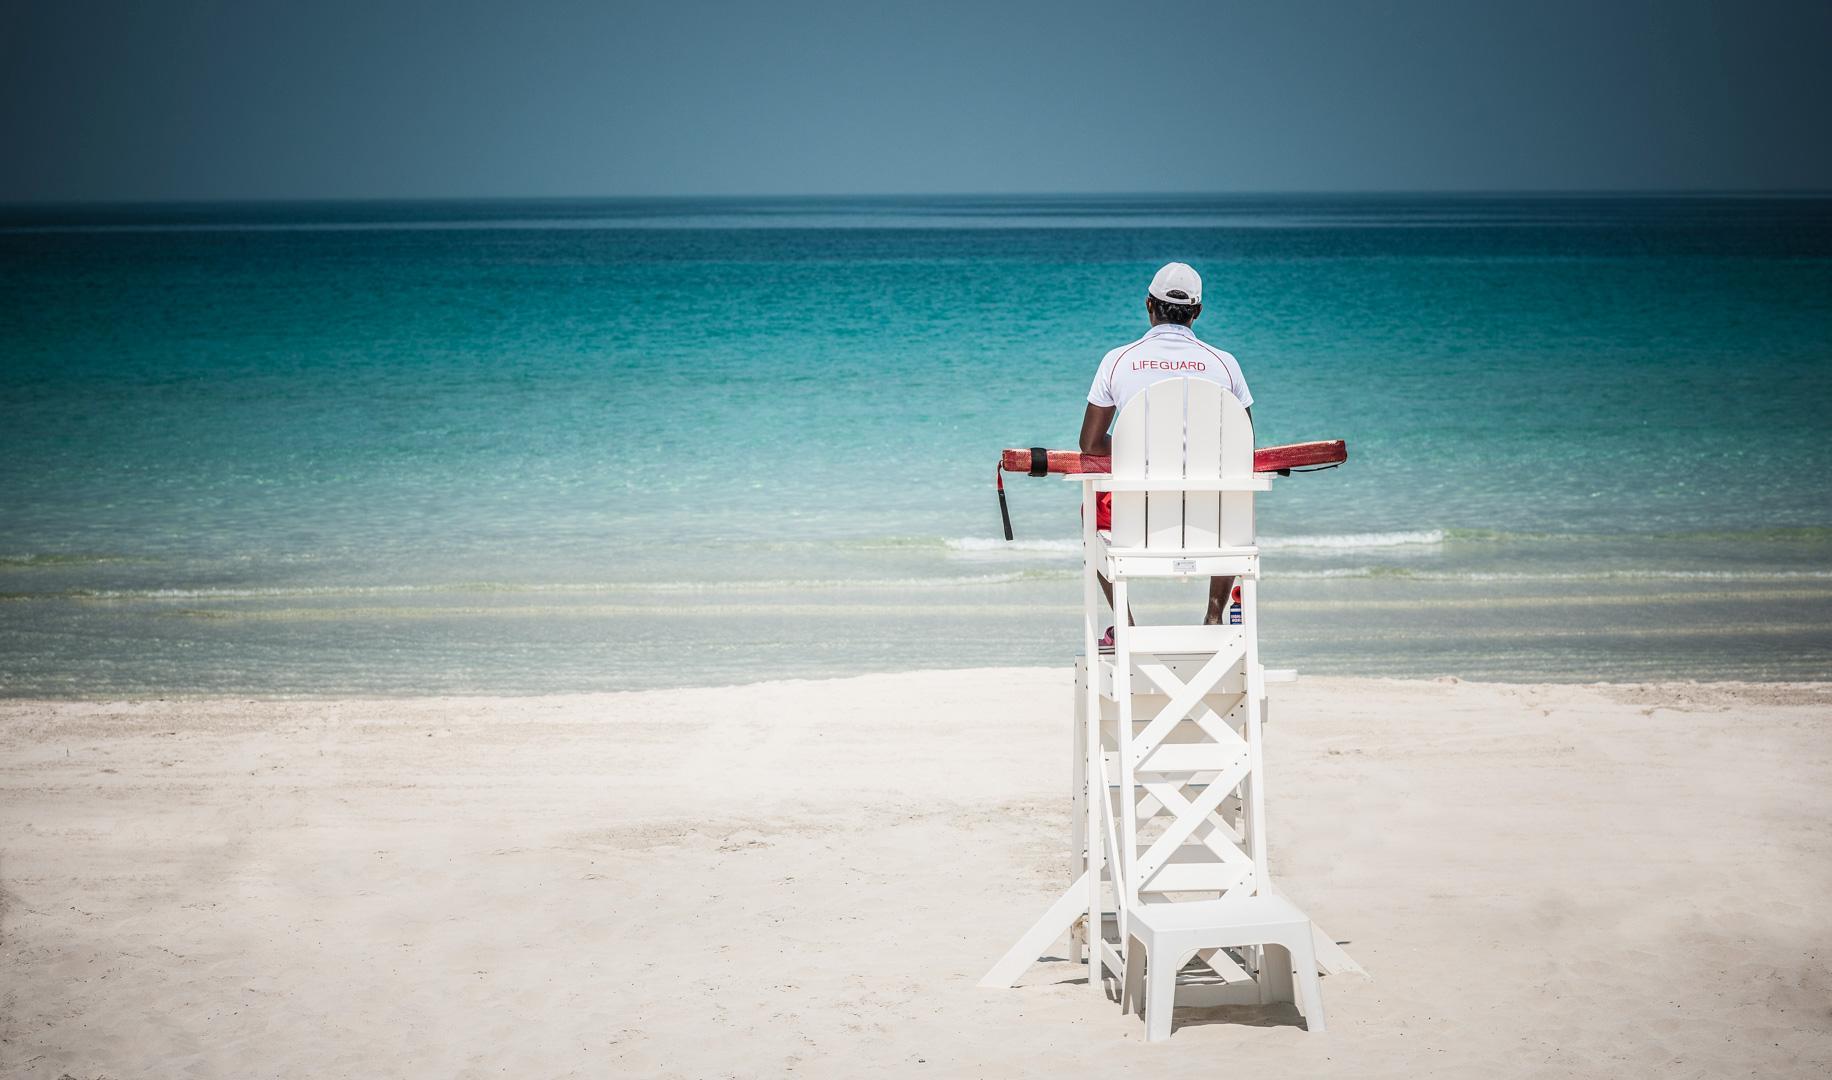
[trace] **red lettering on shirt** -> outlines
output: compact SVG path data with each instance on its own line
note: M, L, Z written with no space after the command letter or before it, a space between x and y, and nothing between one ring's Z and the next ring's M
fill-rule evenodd
M1206 364L1202 361L1179 361L1139 360L1132 363L1131 369L1135 371L1146 370L1179 371L1191 371L1202 372L1206 371Z

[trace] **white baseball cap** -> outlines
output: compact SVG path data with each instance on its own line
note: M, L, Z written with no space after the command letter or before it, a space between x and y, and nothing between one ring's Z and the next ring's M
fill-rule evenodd
M1193 268L1182 262L1173 262L1165 265L1156 272L1149 287L1149 294L1160 301L1181 305L1201 304L1202 279Z

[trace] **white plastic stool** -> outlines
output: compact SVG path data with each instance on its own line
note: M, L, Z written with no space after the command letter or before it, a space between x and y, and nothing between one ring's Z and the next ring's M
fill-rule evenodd
M1127 1012L1143 1012L1149 1041L1161 1041L1170 1037L1177 973L1199 949L1264 945L1259 984L1269 1000L1292 1000L1292 974L1308 1031L1318 1033L1325 1031L1325 1019L1310 921L1297 907L1281 897L1256 895L1211 901L1140 904L1131 908L1126 933L1131 940L1125 950L1122 1007Z

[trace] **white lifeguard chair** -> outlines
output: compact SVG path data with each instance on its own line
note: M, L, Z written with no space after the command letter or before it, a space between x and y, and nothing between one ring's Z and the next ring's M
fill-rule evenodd
M1325 1027L1318 973L1361 970L1272 884L1267 863L1262 743L1267 681L1294 674L1266 672L1259 663L1257 593L1259 558L1253 523L1253 495L1270 487L1271 475L1254 474L1251 420L1231 393L1207 379L1173 378L1153 384L1129 402L1114 424L1111 474L1083 474L1084 658L1077 666L1070 851L1072 884L981 981L983 987L1008 987L1067 930L1073 959L1086 959L1091 988L1105 993L1105 972L1120 980L1122 1004L1130 1011L1142 1002L1149 1040L1167 1038L1181 974L1186 1005L1300 1002L1310 1031ZM1138 579L1206 579L1232 575L1240 587L1241 624L1128 626L1129 582ZM1116 641L1110 657L1096 647L1105 612L1099 578L1111 581ZM1112 528L1096 531L1095 500L1102 491L1112 491Z

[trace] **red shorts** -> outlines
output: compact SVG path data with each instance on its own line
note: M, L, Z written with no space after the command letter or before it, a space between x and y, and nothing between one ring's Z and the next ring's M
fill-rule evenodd
M1112 492L1096 492L1096 530L1111 530L1111 512Z

